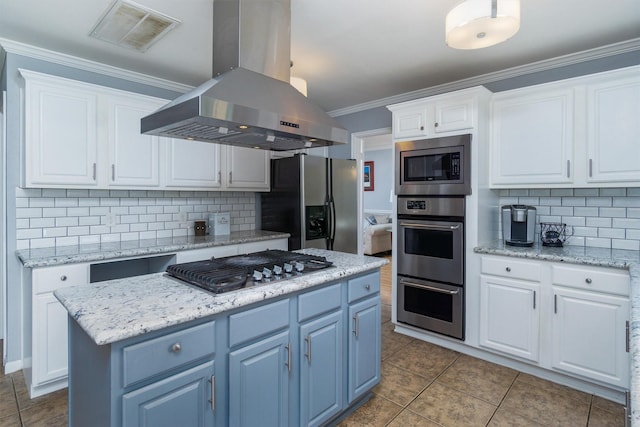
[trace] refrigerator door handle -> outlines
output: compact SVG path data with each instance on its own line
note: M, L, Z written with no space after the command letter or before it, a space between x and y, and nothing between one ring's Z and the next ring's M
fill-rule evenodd
M336 226L336 212L335 203L333 197L331 197L330 202L330 210L331 208L330 217L330 250L333 250L334 240L335 242Z

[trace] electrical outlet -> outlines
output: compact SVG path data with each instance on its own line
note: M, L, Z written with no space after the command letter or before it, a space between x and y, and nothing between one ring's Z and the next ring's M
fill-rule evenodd
M116 214L112 212L108 212L105 216L105 225L110 226L115 226L116 224Z
M185 225L187 222L187 213L185 212L180 212L179 215L179 221L180 225Z

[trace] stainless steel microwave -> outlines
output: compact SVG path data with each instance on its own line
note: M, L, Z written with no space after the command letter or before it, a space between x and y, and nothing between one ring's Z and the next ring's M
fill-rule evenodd
M395 190L397 195L467 195L471 193L470 171L471 167L471 155L470 150L471 134L460 135L421 140L399 142L395 144L396 173L395 180Z

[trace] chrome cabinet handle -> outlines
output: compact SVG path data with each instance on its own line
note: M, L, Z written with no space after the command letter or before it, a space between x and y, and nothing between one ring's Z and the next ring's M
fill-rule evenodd
M353 316L354 324L354 331L355 337L358 337L359 333L359 319L357 314Z
M181 345L180 343L176 343L171 346L171 351L175 353L177 353L181 351Z
M92 177L93 175L93 180L96 180L96 166L97 168L95 161L93 164L93 170Z
M511 268L510 267L506 267L506 269L504 269L508 272L511 272Z
M65 281L67 280L67 276L66 275L62 275L60 278L61 281Z
M230 170L229 175L229 184L233 183L232 182L232 173Z
M570 160L567 160L567 178L570 178Z
M221 183L221 171L218 171L218 182Z
M288 372L291 372L292 366L291 361L292 357L291 348L291 343L288 343L285 347L287 350L287 360L286 364L288 369Z
M592 177L593 176L592 171L592 165L593 161L590 157L589 162L589 177Z
M554 294L554 314L557 314L557 295Z
M311 337L310 335L305 338L305 342L307 343L307 351L305 354L306 358L307 357L309 364L311 361Z
M433 225L429 225L413 223L408 223L402 222L398 225L406 227L420 228L438 230L456 230L460 228L460 225L450 226Z
M215 411L215 376L211 376L209 382L211 385L211 398L209 401L212 411Z
M420 130L423 131L424 130L424 126L422 126L424 125L420 126Z
M115 181L115 164L112 164L112 168L111 166L112 172L112 181Z
M587 284L591 284L592 283L592 279L590 278L586 278L585 281Z
M536 307L536 292L534 289L533 294L533 308L535 311Z
M366 284L365 287L365 288L368 292L371 288L370 284Z

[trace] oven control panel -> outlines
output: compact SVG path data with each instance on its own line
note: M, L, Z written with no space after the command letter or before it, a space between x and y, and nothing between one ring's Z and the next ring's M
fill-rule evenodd
M406 199L406 209L409 210L422 210L422 211L426 210L426 202L427 201L423 200L408 199L407 201Z
M464 217L465 205L465 201L464 197L408 197L398 196L397 214L402 215L410 215Z

